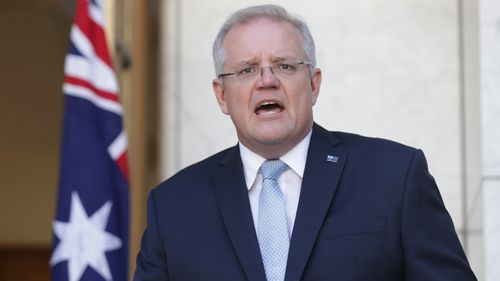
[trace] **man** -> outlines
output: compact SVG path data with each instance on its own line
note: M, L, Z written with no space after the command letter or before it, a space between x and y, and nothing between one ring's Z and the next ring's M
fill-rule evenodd
M136 280L237 281L241 280L364 281L400 281L475 280L434 181L428 171L423 153L413 148L385 140L368 138L345 133L327 131L313 122L312 108L316 102L321 85L321 71L316 67L314 42L306 25L278 6L264 5L241 10L232 15L222 27L215 41L213 52L217 78L213 80L213 88L222 112L230 116L236 128L239 144L212 156L179 172L151 192L148 201L148 223L137 260Z

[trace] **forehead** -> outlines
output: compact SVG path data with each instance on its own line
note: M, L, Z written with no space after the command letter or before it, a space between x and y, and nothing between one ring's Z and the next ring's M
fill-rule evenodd
M258 19L247 23L234 26L227 34L224 40L223 45L226 57L225 63L229 64L252 60L270 60L276 58L285 57L304 58L305 54L303 48L303 39L298 29L290 23L284 22L279 22L268 19Z

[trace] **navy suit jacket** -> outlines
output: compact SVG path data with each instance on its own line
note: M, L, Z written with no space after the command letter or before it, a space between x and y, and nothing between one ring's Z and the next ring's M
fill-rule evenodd
M337 132L329 132L315 124L310 143L295 223L292 234L285 281L471 281L476 279L470 268L434 180L429 173L423 153L419 150L390 141ZM251 213L239 149L235 146L212 156L181 171L150 192L148 199L148 225L143 236L134 280L207 281L265 281L265 275Z

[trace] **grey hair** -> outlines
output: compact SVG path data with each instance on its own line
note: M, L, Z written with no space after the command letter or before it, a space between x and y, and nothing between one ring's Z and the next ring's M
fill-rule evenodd
M290 14L282 7L277 5L269 4L248 7L237 11L230 16L222 26L219 31L213 44L213 58L216 75L221 74L223 71L225 56L225 51L222 45L226 36L231 29L236 26L246 24L259 19L267 19L282 23L288 23L295 27L301 34L303 41L303 48L306 58L311 65L312 68L316 67L315 44L308 27L306 23L297 17Z

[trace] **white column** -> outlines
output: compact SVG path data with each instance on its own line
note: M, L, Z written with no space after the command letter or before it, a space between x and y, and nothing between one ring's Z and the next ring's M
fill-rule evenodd
M480 47L480 79L482 130L482 163L483 169L484 235L485 257L485 281L495 281L500 280L500 2L496 0L481 0L479 9Z
M181 76L182 63L183 55L181 45L181 15L182 1L174 0L163 0L160 3L161 24L160 22L160 49L162 53L160 56L160 74L162 78L160 84L160 100L161 106L160 129L160 164L161 178L164 179L169 177L182 168L179 163L181 159L180 151L181 143L180 135L182 124L181 111L182 113L182 93L181 89L182 83Z

